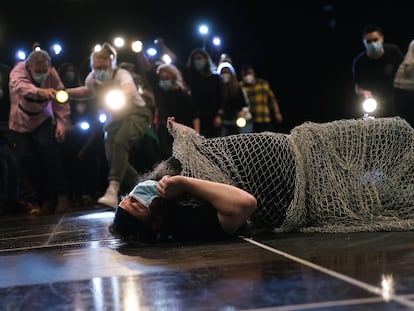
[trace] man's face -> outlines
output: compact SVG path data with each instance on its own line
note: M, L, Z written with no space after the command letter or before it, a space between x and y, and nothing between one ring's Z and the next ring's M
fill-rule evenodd
M96 71L110 71L111 69L111 62L109 59L95 58L93 62L93 69Z
M50 69L49 62L45 61L39 61L29 66L29 70L32 75L41 75L48 74Z
M366 48L369 44L376 43L383 43L384 41L384 39L382 35L378 32L373 32L365 34L363 41Z

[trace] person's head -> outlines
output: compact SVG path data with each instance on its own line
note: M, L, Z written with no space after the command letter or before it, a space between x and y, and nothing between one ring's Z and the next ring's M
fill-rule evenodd
M128 242L132 239L136 241L147 242L152 242L156 239L159 229L153 213L157 213L157 208L160 203L160 198L157 191L157 186L158 182L154 180L147 180L137 184L129 194L123 198L116 211L113 223L110 229L112 233L119 236L124 240Z
M156 72L158 76L159 80L159 84L162 89L167 91L170 90L180 88L184 88L183 79L181 73L178 69L178 68L171 64L162 64L157 67L157 68Z
M237 78L236 73L234 68L230 63L226 62L221 62L217 68L217 73L220 75L222 82L226 84L230 82L235 79L237 80Z
M240 72L241 76L245 84L254 84L256 75L255 74L254 68L251 66L253 65L245 64L241 66Z
M142 175L137 185L120 203L115 214L113 223L109 229L113 234L118 236L123 240L130 243L138 243L140 242L147 243L156 241L163 225L162 218L165 211L163 207L167 200L159 197L156 191L157 181L162 179L164 175L178 175L181 171L181 163L176 159L172 157L167 160L162 161L150 171ZM137 200L138 197L142 199Z
M191 68L196 71L202 73L210 73L214 71L214 65L212 61L211 57L206 50L200 48L196 48L191 52L187 62L187 67Z
M116 64L117 54L115 49L108 43L104 43L100 50L93 52L90 58L91 64L91 68L94 74L94 78L102 82L109 80L112 76L113 69L116 69Z
M384 38L382 30L379 26L370 24L372 25L369 25L364 28L362 33L363 37L363 42L366 49L368 55L375 58L382 56L383 52L383 48Z
M26 65L29 72L34 81L39 84L47 80L49 73L51 65L51 59L49 55L46 51L42 50L33 50L29 55L26 61Z
M65 62L60 65L58 69L58 73L62 81L66 87L71 87L76 85L77 83L77 78L75 66L71 63L69 62Z

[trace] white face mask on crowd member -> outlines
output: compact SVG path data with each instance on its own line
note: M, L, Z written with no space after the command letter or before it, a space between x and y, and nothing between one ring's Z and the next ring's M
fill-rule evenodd
M243 77L243 81L247 84L253 84L254 80L254 75L252 74L248 74Z

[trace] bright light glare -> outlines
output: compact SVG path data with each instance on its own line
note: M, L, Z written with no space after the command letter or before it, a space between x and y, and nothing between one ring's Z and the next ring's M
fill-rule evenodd
M112 90L108 92L105 98L106 106L112 110L118 110L125 106L125 97L122 92L123 91L117 90Z
M67 102L69 98L69 97L68 93L64 90L59 90L58 92L57 90L56 97L56 101L59 103L63 104Z
M136 53L140 53L141 52L143 47L143 43L141 41L137 40L138 41L134 41L131 45L132 51Z
M104 113L100 113L98 118L100 123L102 123L102 124L106 122L107 120L107 115Z
M170 56L168 54L164 54L162 57L163 62L166 64L171 64L172 60Z
M208 34L209 30L207 26L205 25L201 25L199 28L199 30L200 34L204 35Z
M212 43L213 41L214 46L220 46L221 44L221 39L218 37L214 37Z
M236 124L237 126L241 128L246 126L246 122L247 123L245 118L241 117L239 117L238 119L237 117Z
M369 113L375 111L377 107L377 103L375 99L373 98L367 98L363 103L363 108L365 112Z
M79 124L79 125L82 130L88 130L90 127L89 123L86 121L84 121Z
M99 52L102 48L103 47L99 44L96 44L94 47L94 52Z
M146 51L146 52L148 55L153 57L154 56L157 54L157 50L154 48L148 48Z
M52 47L53 51L55 55L59 55L60 54L62 50L62 46L59 44L54 44Z
M16 53L16 57L20 60L25 60L26 58L26 53L22 51L19 51Z
M384 275L382 276L381 287L381 292L382 296L385 301L389 301L394 292L394 281L392 275Z
M114 45L119 48L123 47L125 43L124 39L121 37L116 37L114 40Z

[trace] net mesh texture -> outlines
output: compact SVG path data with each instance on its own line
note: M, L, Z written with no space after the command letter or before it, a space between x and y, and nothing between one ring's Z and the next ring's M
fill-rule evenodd
M249 192L257 198L258 207L249 220L257 227L262 227L276 231L331 232L380 231L410 230L414 228L414 130L404 119L397 117L387 118L339 120L326 123L307 122L294 128L289 134L267 132L242 134L206 139L190 128L178 123L172 123L169 130L174 139L173 154L182 164L182 175L234 185Z

